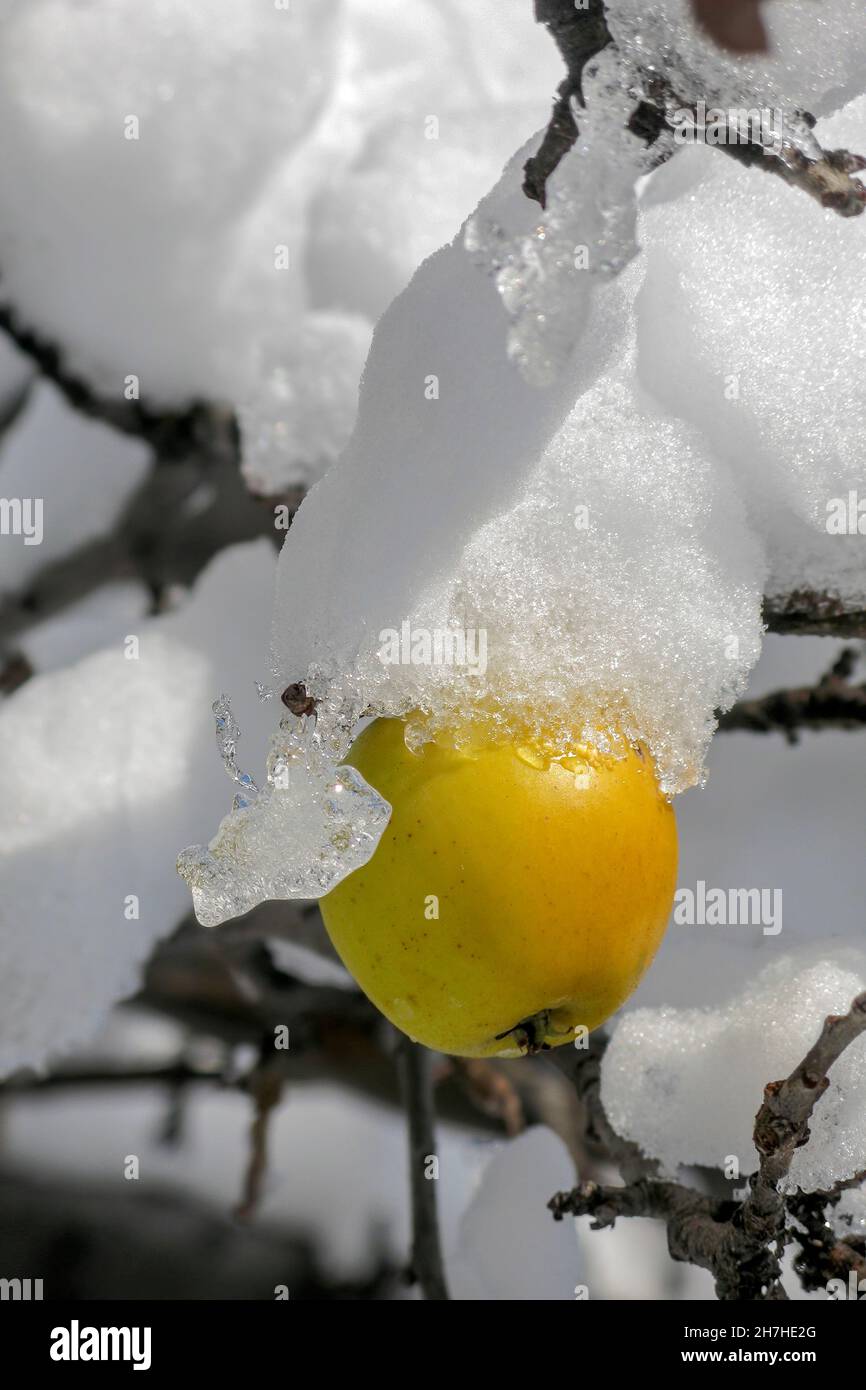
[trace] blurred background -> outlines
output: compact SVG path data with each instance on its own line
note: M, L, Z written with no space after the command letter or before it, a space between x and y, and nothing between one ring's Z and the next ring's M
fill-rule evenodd
M375 320L426 255L453 235L509 157L546 121L561 64L526 0L418 3L159 0L142 10L130 0L8 0L0 6L0 177L0 498L42 503L40 540L10 519L0 538L0 852L4 882L0 918L0 1277L43 1278L46 1297L190 1298L412 1299L407 1141L393 1032L358 993L330 952L315 904L272 904L214 931L197 926L174 866L179 849L210 836L231 794L214 745L212 701L230 693L243 731L242 762L260 767L273 715L254 687L265 680L275 559L293 510L350 434L360 373ZM712 1298L711 1277L669 1261L663 1228L644 1219L591 1233L587 1221L554 1223L545 1205L554 1191L608 1170L584 1142L581 1112L570 1080L550 1058L473 1065L434 1057L442 1239L452 1296L465 1299ZM708 785L678 798L682 884L782 889L784 929L673 926L634 1004L717 1004L778 952L817 939L850 942L862 937L863 751L854 734L826 731L789 746L779 734L720 733L710 753ZM815 683L841 649L829 638L769 637L749 694ZM276 1023L289 1027L291 1045L276 1064L270 1044Z

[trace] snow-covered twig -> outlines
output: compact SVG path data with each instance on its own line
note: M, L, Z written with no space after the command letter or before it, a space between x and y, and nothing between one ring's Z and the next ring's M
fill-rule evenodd
M838 1193L819 1193L808 1199L779 1192L779 1184L787 1175L796 1149L809 1141L809 1124L815 1105L829 1085L828 1072L848 1046L866 1030L866 993L856 997L846 1015L828 1017L815 1044L787 1078L767 1084L753 1133L761 1162L743 1202L712 1197L681 1184L647 1176L646 1162L635 1145L624 1141L614 1132L603 1110L597 1075L606 1040L596 1040L594 1048L578 1055L574 1068L586 1107L587 1126L608 1148L610 1158L617 1162L626 1181L623 1187L584 1182L569 1192L556 1193L548 1205L557 1221L568 1215L592 1217L594 1230L610 1226L621 1216L655 1217L666 1222L671 1258L709 1270L713 1275L720 1300L778 1300L788 1298L782 1283L781 1256L786 1244L796 1240L804 1247L802 1233L789 1227L789 1219L802 1220L804 1199L811 1204L812 1221ZM841 1270L861 1269L864 1254L852 1242L828 1240L825 1228L820 1265L838 1275ZM815 1260L800 1258L807 1287L816 1287Z
M785 1200L777 1186L787 1174L796 1148L809 1141L809 1122L815 1105L829 1085L828 1072L847 1047L866 1030L866 996L865 992L854 1000L847 1014L827 1017L818 1040L787 1079L771 1082L765 1087L764 1100L756 1118L754 1137L761 1162L741 1212L743 1230L747 1235L762 1241L782 1237L785 1213Z
M815 686L775 691L760 698L740 701L719 717L719 731L782 732L790 743L796 743L801 730L853 729L866 727L866 683L852 684L850 678L861 653L854 648L845 648L830 669Z
M524 192L545 206L546 182L575 142L579 132L573 106L575 100L582 104L582 79L586 64L612 41L601 0L591 0L587 8L575 8L572 0L536 0L536 19L548 27L564 59L568 73L559 90L551 119L538 152L526 162ZM853 176L866 168L866 158L843 149L823 151L814 159L786 142L780 151L754 140L742 142L738 139L716 143L714 147L747 167L762 168L844 217L860 216L866 208L866 188ZM654 146L669 123L669 113L694 111L693 103L685 99L667 79L655 72L634 75L644 89L629 126ZM742 3L734 26L713 11L712 5L694 6L703 25L733 48L746 52L760 47L760 19L753 4L751 17ZM658 163L671 158L680 146L670 143L658 145ZM806 124L815 124L806 113L799 113ZM731 10L731 0L724 1Z
M428 1170L430 1161L435 1155L435 1127L431 1067L432 1057L428 1050L406 1038L401 1038L398 1045L401 1076L408 1126L410 1183L413 1229L411 1271L427 1300L443 1301L449 1298L446 1282L439 1233L435 1180Z

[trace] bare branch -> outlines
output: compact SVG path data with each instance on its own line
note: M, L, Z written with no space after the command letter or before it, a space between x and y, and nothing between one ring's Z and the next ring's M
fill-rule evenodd
M800 588L787 595L775 595L764 599L763 618L769 632L781 635L809 635L838 637L843 639L866 638L866 609L848 604L837 594Z
M57 386L71 406L89 417L100 420L124 433L145 439L162 459L170 460L187 457L192 451L207 457L237 456L237 428L233 412L229 407L218 403L194 402L182 411L155 411L139 400L109 400L96 394L89 385L66 366L60 349L24 324L16 311L8 305L0 305L0 329L5 330L20 350L35 363L44 377Z
M866 727L866 683L855 685L849 679L860 654L856 649L846 648L816 686L779 690L759 698L741 701L719 717L718 731L745 731L758 733L781 732L791 744L797 742L801 730L808 729L815 731L830 729L846 730Z
M283 1089L283 1077L270 1057L257 1067L249 1081L249 1089L254 1105L254 1116L250 1132L250 1152L244 1183L243 1195L235 1213L239 1220L250 1220L258 1205L267 1168L267 1142L271 1116L281 1100Z
M449 1298L446 1282L439 1234L435 1180L427 1176L428 1162L435 1154L434 1112L431 1072L431 1055L427 1049L402 1036L398 1044L398 1055L408 1124L410 1184L413 1225L412 1259L411 1272L428 1301L443 1301Z

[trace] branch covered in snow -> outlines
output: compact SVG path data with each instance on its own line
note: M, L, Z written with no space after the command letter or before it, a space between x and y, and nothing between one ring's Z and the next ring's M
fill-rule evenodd
M782 732L790 743L796 743L801 730L854 729L866 727L866 682L854 685L850 679L861 653L854 648L845 648L830 669L815 686L775 691L759 698L740 701L719 718L719 731Z
M785 1198L780 1194L778 1185L787 1176L795 1150L809 1141L809 1122L815 1105L829 1085L828 1072L848 1046L866 1031L866 995L865 991L854 1000L847 1014L828 1016L817 1041L794 1071L784 1080L771 1082L765 1087L764 1100L755 1122L755 1144L761 1157L760 1165L742 1209L741 1218L744 1232L753 1239L765 1241L782 1237L785 1217Z
M569 72L560 87L548 127L537 152L526 162L524 192L546 206L546 182L578 139L579 131L573 103L583 106L583 72L589 61L615 40L608 25L603 0L591 0L586 8L576 8L571 0L536 0L536 19L549 27ZM780 133L771 145L751 132L748 141L739 140L731 115L731 137L714 141L714 147L747 167L761 168L817 200L820 204L844 217L860 216L866 207L866 188L853 176L866 169L866 159L845 149L824 150L813 141L806 151ZM635 108L628 128L656 147L656 162L669 160L682 146L659 142L660 135L688 112L699 127L698 105L676 87L676 78L661 74L651 61L643 71L638 64L635 73ZM695 14L704 29L733 52L761 51L765 46L763 28L754 0L724 0L720 6L713 0L692 0ZM815 119L800 111L797 118L811 130ZM753 102L744 104L754 110L762 106L761 96L756 91Z
M557 1192L548 1204L556 1221L568 1215L593 1217L593 1230L613 1226L618 1217L652 1217L666 1222L670 1257L706 1269L714 1275L717 1295L721 1300L776 1300L788 1298L782 1283L781 1258L785 1245L796 1239L805 1250L797 1267L814 1281L816 1257L789 1220L802 1221L805 1214L824 1228L820 1267L836 1274L863 1267L863 1253L845 1240L827 1241L827 1222L820 1214L838 1193L783 1195L778 1186L787 1177L795 1151L810 1140L809 1122L816 1104L829 1085L828 1072L849 1045L866 1031L866 993L857 996L845 1016L829 1015L814 1046L786 1079L767 1084L753 1133L761 1161L744 1201L715 1198L683 1184L651 1177L637 1145L619 1138L605 1115L598 1084L599 1064L606 1040L594 1040L594 1047L578 1055L575 1065L578 1089L586 1105L587 1129L608 1145L609 1157L617 1163L626 1181L623 1187L584 1181L570 1192Z

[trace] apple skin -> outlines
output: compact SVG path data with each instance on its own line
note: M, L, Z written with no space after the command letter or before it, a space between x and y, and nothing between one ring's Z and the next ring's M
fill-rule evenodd
M343 963L374 1004L398 1029L429 1047L452 1055L514 1057L572 1041L578 1028L594 1029L613 1013L635 989L661 942L672 906L677 869L677 836L674 809L660 793L650 755L630 744L624 757L612 758L585 747L563 761L551 762L513 744L492 744L465 754L430 742L417 753L407 749L402 720L379 719L362 732L346 758L393 806L391 820L372 859L337 885L320 903L326 928Z

